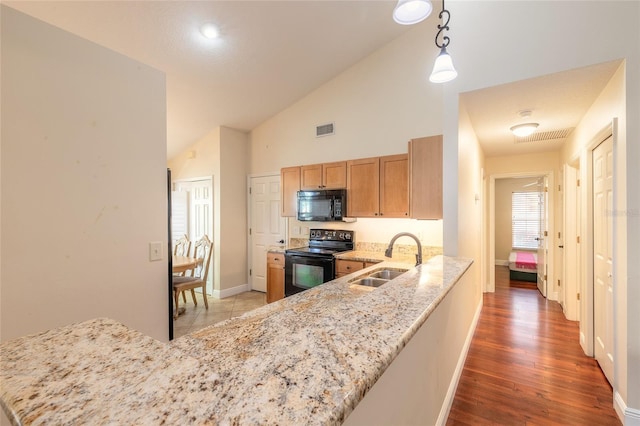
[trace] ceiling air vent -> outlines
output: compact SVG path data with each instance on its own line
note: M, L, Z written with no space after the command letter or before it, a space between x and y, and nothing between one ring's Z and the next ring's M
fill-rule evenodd
M564 129L544 132L535 132L529 136L523 137L514 137L514 142L517 143L540 142L551 141L555 141L566 138L572 132L574 128L568 128Z
M316 137L320 137L332 135L335 133L334 123L326 123L328 124L324 124L316 126Z

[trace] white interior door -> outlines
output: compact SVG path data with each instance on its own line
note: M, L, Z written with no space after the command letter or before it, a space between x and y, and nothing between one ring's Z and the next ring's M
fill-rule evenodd
M194 242L206 235L214 242L213 227L213 183L212 178L202 178L200 179L177 181L174 184L174 189L176 193L186 193L187 205L187 225L182 227L187 229L186 233L191 241ZM213 275L210 271L206 288L207 294L213 294ZM178 195L177 199L182 199L184 195ZM213 260L210 267L213 268Z
M594 149L592 159L593 175L593 243L594 323L595 357L609 382L613 384L613 288L612 265L613 258L612 235L613 181L613 144L611 136Z
M545 297L547 297L547 275L548 229L547 197L548 191L548 186L547 177L544 177L544 184L539 196L539 215L540 219L539 224L539 229L537 259L537 286L541 294Z
M580 291L578 287L580 273L578 265L579 253L577 239L580 227L579 194L579 189L577 185L578 174L577 169L569 165L565 165L563 171L564 175L563 224L563 233L564 237L562 241L563 249L562 248L563 258L562 285L564 289L563 294L563 307L566 318L573 321L579 321L580 317L579 302L576 295Z
M284 244L286 236L286 219L280 216L281 207L280 175L250 177L250 204L251 208L249 244L251 255L249 281L252 290L266 292L266 254L269 246Z

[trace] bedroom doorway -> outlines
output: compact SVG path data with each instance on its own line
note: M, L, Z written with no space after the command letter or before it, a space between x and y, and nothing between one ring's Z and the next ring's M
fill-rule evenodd
M542 295L552 300L558 300L557 293L547 284L553 281L553 242L552 237L554 233L554 209L553 196L549 196L549 188L554 188L553 171L542 171L538 172L517 172L491 175L489 183L489 251L488 262L489 278L484 292L495 292L495 266L514 264L516 260L514 246L522 246L525 251L534 254L536 258L537 271L516 271L516 274L524 273L536 279L531 282L536 283ZM524 234L532 241L522 243L514 242L513 238L512 229L515 220L512 212L511 197L514 192L531 192L536 200L529 200L539 209L535 216L535 220L531 220L528 226L526 219L523 226L525 230ZM501 187L507 181L506 189ZM533 230L525 228L535 226Z

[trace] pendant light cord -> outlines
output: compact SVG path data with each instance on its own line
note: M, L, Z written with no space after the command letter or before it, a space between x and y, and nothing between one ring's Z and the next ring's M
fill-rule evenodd
M442 0L442 10L439 14L439 18L443 21L442 25L439 24L437 25L438 31L435 37L435 42L436 46L442 49L448 46L450 41L449 37L445 35L442 40L442 44L438 42L438 39L444 30L449 30L449 25L450 15L449 11L445 9L445 4L444 0ZM446 13L446 21L443 20L443 17Z

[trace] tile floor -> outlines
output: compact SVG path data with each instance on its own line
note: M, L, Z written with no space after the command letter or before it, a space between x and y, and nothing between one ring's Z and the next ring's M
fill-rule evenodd
M209 310L206 309L200 293L196 293L196 297L198 304L194 306L191 296L187 291L187 302L180 301L180 305L185 307L185 313L179 316L174 322L174 338L176 338L216 323L230 318L239 316L246 312L262 306L266 304L266 294L258 291L249 291L230 297L223 299L218 299L208 296Z

